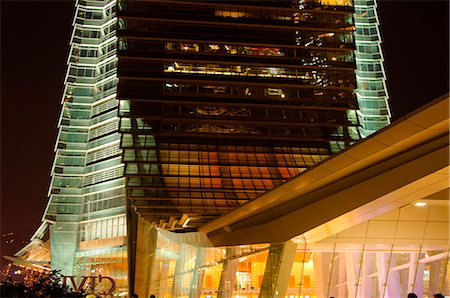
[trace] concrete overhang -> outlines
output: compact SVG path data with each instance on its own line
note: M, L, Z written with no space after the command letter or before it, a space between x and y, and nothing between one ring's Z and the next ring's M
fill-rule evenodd
M271 243L282 242L292 239L296 241L316 242L338 232L396 208L410 204L449 188L449 95L446 94L376 133L317 165L280 186L235 210L201 227L200 232L206 233L215 246L221 246L258 243Z

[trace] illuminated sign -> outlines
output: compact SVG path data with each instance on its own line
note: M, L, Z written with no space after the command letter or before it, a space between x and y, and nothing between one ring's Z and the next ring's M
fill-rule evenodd
M105 293L104 294L108 295L112 294L115 290L115 282L113 278L105 276L99 275L97 276L81 276L82 279L79 285L77 285L75 280L76 276L63 276L63 278L62 282L64 286L67 284L67 279L69 279L70 280L75 291L78 292L85 288L86 284L89 278L89 288L93 290L95 287L97 279L98 279L98 283L100 283L104 280L108 280L111 284L110 289Z

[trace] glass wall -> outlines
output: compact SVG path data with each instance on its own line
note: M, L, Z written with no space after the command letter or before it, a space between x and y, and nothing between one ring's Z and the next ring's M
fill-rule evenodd
M450 267L448 250L421 251L419 246L411 247L407 250L392 250L390 246L367 247L356 245L344 247L324 246L317 248L313 246L309 249L297 250L295 262L290 277L291 282L288 289L288 297L406 297L408 293L414 292L420 297L432 297L435 292L449 293L449 272Z
M180 230L195 231L201 225L238 207L295 176L334 153L347 147L360 139L356 96L353 11L348 1L300 1L294 5L291 0L250 1L245 3L224 1L172 1L168 3L129 0L118 2L118 54L119 82L121 147L124 151L125 173L127 181L127 194L138 213L157 225ZM178 221L185 215L189 220Z
M161 297L286 297L310 297L406 297L407 293L414 292L420 297L431 298L434 293L450 293L450 262L448 245L419 245L415 244L403 245L343 243L339 241L325 241L313 244L295 243L295 249L290 252L285 248L286 244L271 245L265 244L228 247L209 247L194 237L189 239L182 235L160 230L153 230L154 240L139 238L147 243L154 241L154 246L145 253L138 256L138 259L151 259L138 274L147 276L137 287L138 294L147 297L151 294ZM290 253L292 261L288 261ZM284 284L287 288L280 288Z

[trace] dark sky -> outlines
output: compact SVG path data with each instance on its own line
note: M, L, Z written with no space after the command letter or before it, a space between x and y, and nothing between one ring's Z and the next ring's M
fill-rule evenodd
M435 1L406 1L382 0L377 3L381 25L384 55L387 75L387 83L390 96L390 103L394 120L414 110L433 99L449 91L449 0Z
M63 91L63 83L69 46L69 38L74 9L74 1L9 1L1 0L1 171L1 234L13 232L16 240L11 244L6 244L3 236L1 243L1 255L11 255L23 246L22 242L27 241L39 225L48 199L47 194L50 178L50 171L54 155L53 150L57 133L57 123ZM395 120L448 91L449 41L448 1L412 1L382 0L378 4L382 31L383 45L392 111Z

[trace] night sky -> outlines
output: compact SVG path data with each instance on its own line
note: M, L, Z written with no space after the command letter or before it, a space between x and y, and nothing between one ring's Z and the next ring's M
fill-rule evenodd
M14 232L14 243L5 243L13 237L2 237L1 246L1 255L12 255L28 240L39 225L48 200L47 195L54 154L53 150L57 134L57 121L59 116L74 8L74 1L10 1L0 0L1 6L1 165L1 234ZM381 0L378 5L380 18L391 108L394 120L449 91L449 14L448 1L407 1Z

